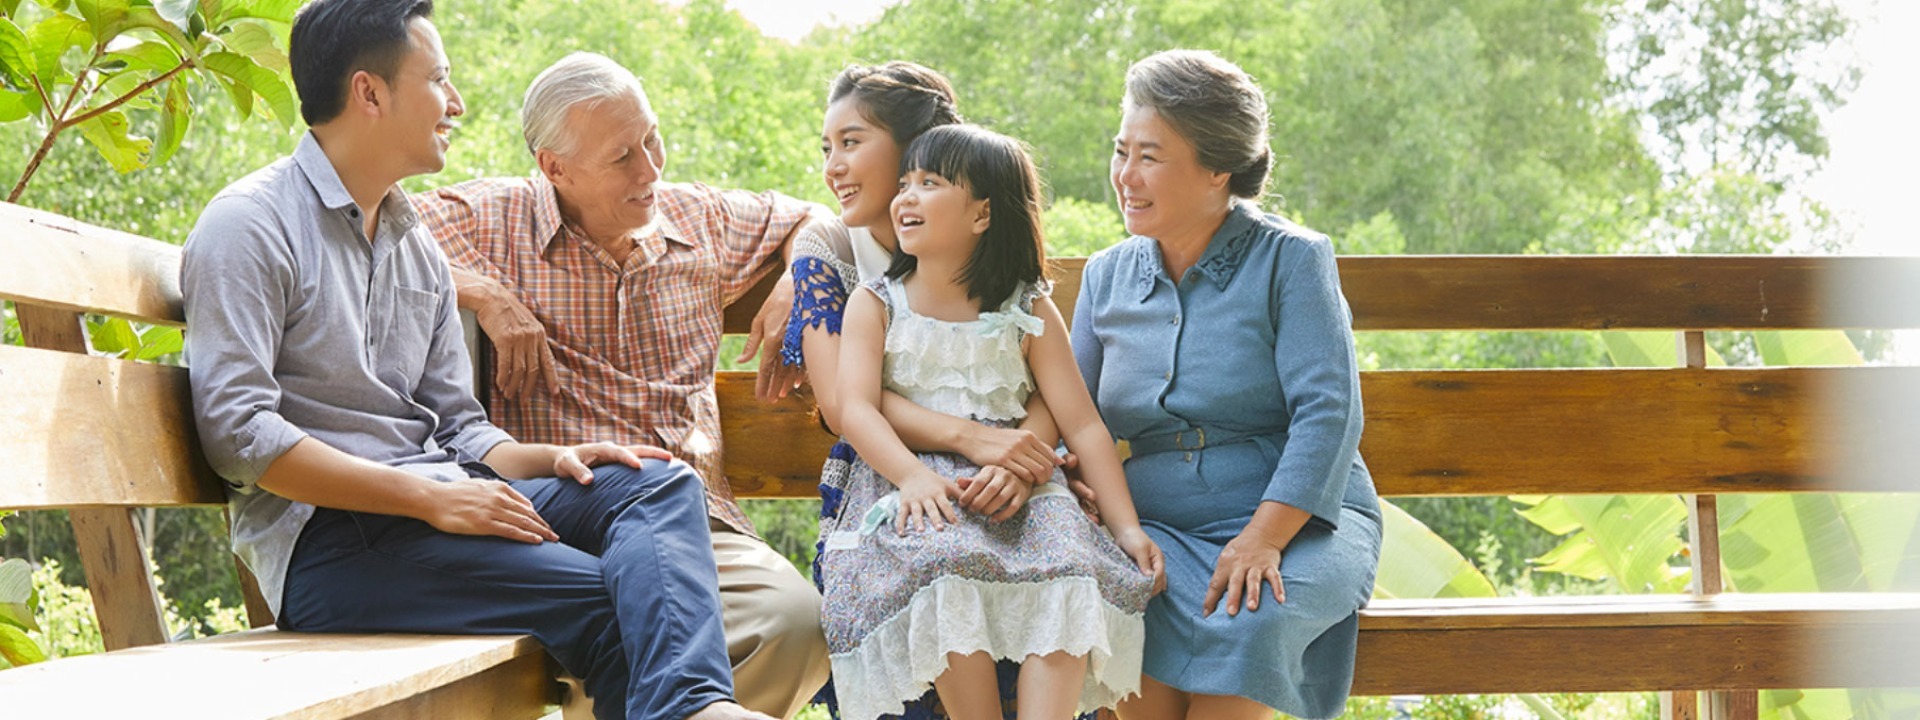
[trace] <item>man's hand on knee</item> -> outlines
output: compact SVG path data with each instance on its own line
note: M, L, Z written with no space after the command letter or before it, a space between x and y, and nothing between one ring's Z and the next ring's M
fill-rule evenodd
M558 536L538 513L528 499L505 482L485 479L464 479L434 485L435 498L428 516L422 519L443 532L465 535L489 535L534 544L544 541L558 541Z
M592 467L615 462L639 468L643 459L672 460L672 454L663 449L646 445L621 446L611 443L602 442L565 447L555 456L554 471L556 476L572 479L582 484L590 484L593 478Z

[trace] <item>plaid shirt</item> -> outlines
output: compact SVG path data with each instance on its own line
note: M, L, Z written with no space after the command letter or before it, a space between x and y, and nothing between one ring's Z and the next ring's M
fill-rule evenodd
M697 184L656 184L656 223L636 236L636 247L622 263L561 220L553 185L537 176L475 180L413 196L413 203L453 264L497 280L523 303L545 327L560 383L553 394L507 400L493 377L492 420L517 439L567 445L603 440L657 445L690 463L706 480L710 513L741 532L753 533L723 474L721 432L713 381L724 310L778 264L787 237L807 219L814 206L773 192L724 191Z

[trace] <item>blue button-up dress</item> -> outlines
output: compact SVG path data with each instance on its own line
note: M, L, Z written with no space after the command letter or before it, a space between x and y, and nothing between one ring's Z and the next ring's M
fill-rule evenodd
M1199 260L1177 284L1168 276L1156 240L1139 235L1093 256L1086 267L1071 334L1079 367L1111 432L1135 445L1124 472L1145 528L1166 554L1169 588L1147 607L1144 672L1182 692L1245 696L1296 717L1319 718L1340 714L1352 683L1358 612L1371 594L1381 539L1379 507L1369 473L1358 454L1362 409L1349 310L1341 293L1331 244L1324 236L1237 201ZM1258 610L1201 617L1203 599L1219 553L1248 523L1263 500L1305 509L1312 517L1281 556L1285 603L1262 602Z

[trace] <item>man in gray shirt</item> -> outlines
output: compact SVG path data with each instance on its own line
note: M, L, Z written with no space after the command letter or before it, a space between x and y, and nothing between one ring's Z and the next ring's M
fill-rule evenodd
M445 259L395 182L441 169L453 120L464 112L433 24L431 0L317 0L296 16L290 43L292 73L310 131L293 155L235 182L209 204L187 241L182 269L196 421L207 458L229 484L235 550L258 577L282 629L306 631L532 633L570 671L585 678L599 718L766 718L735 705L700 478L659 448L593 443L569 447L518 443L487 422L469 387L452 282Z

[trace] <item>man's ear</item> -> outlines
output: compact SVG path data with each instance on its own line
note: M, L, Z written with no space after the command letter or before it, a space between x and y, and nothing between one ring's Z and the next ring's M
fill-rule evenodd
M543 175L553 184L557 186L562 185L564 181L568 179L565 169L560 157L551 150L543 148L535 151L536 162Z
M383 78L364 70L353 72L350 78L344 111L358 114L367 117L379 117L390 109L391 95L389 86Z
M982 200L976 217L972 226L972 232L975 234L984 234L991 224L991 200Z

